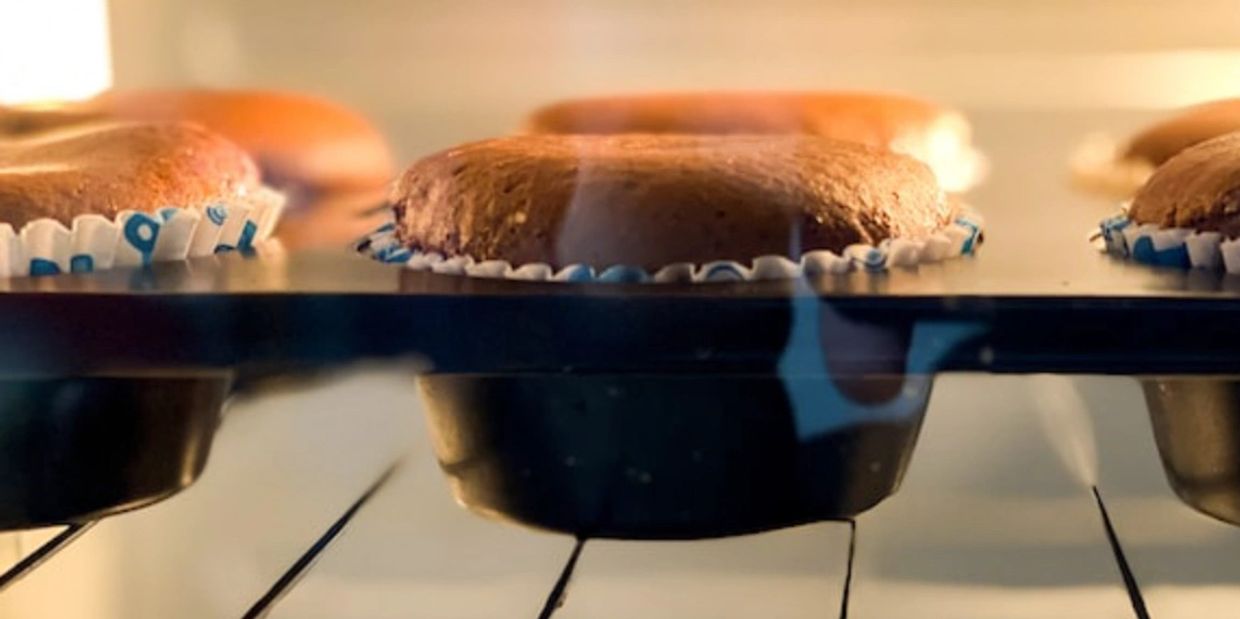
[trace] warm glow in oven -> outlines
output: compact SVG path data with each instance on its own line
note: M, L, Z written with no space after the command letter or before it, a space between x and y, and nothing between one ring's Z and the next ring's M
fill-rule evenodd
M106 0L13 0L0 3L0 104L37 104L88 98L108 88L112 80Z

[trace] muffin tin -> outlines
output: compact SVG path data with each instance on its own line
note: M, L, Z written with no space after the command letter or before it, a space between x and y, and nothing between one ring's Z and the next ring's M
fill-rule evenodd
M672 285L565 284L476 279L397 269L344 253L306 252L262 260L230 255L86 275L4 280L0 303L0 375L7 379L6 443L47 446L45 450L6 453L7 528L91 518L154 500L188 484L202 465L229 378L330 367L367 359L418 359L438 456L459 499L477 511L530 525L582 535L640 538L684 538L723 535L859 514L895 490L913 449L935 373L952 371L1132 374L1188 387L1150 393L1151 411L1169 476L1187 502L1207 513L1236 522L1237 477L1202 473L1236 463L1236 433L1209 431L1202 414L1224 423L1236 409L1233 376L1240 376L1240 294L1236 278L1214 273L1154 270L1082 251L1031 273L1008 272L1012 262L982 257L881 274L857 273L806 280ZM95 435L66 430L65 424L98 429L101 417L115 420L100 440L111 447L142 445L159 458L107 455L82 441ZM1185 461L1183 447L1214 444L1212 463ZM82 463L48 470L40 459L79 458ZM64 390L90 394L61 409Z

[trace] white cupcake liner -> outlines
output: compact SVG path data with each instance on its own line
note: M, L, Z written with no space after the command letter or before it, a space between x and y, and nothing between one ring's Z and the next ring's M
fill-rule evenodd
M400 265L413 270L481 278L539 281L621 283L676 283L775 280L783 280L846 273L852 271L882 272L891 268L908 268L974 253L981 241L982 219L976 214L968 211L942 230L924 239L891 239L874 246L858 244L847 247L842 255L826 250L804 252L797 261L778 255L758 256L747 264L736 261L716 261L703 264L677 263L667 265L653 272L631 265L612 265L601 268L574 263L557 270L545 263L514 265L502 260L478 261L468 256L445 257L437 252L412 251L402 246L396 237L394 222L387 224L355 243L355 251L381 262Z
M248 250L270 237L284 208L285 196L273 190L262 188L251 195L232 202L213 203L200 207L165 207L154 213L123 211L113 220L97 214L79 215L68 227L54 219L40 219L27 223L18 233L10 224L0 223L0 277L53 275L63 273L85 273L117 267L146 265L155 262L177 261L232 250Z
M1219 232L1194 230L1185 228L1165 228L1149 224L1138 224L1130 219L1125 212L1101 221L1099 231L1093 236L1101 241L1100 248L1107 253L1146 265L1189 269L1224 270L1228 273L1240 273L1240 239L1227 239Z

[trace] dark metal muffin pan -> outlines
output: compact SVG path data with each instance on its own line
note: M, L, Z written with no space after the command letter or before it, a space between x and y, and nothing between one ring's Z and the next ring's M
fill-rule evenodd
M932 365L936 349L962 332L952 329L920 329L878 313L847 313L815 298L785 299L781 312L769 312L765 322L710 320L717 344L733 344L737 333L783 353L771 364L755 361L745 370L717 364L712 352L669 372L567 370L486 374L428 373L419 379L438 456L459 502L483 514L584 537L679 539L741 534L814 521L855 517L895 491L911 456L931 392L932 376L922 372ZM691 328L689 322L668 317L660 322ZM656 348L659 341L646 336L637 343Z
M141 427L173 421L154 410L195 410L202 416L158 431L183 451L157 460L180 463L133 484L121 476L104 482L119 490L103 497L75 488L90 500L42 499L29 477L40 471L36 452L17 450L5 480L9 526L90 517L154 500L193 480L206 437L228 374L317 370L365 359L417 358L431 371L423 380L443 460L460 497L473 507L537 526L581 534L650 537L710 536L857 514L893 491L911 451L923 410L915 406L896 420L866 417L909 384L914 403L927 394L934 374L953 371L1240 376L1240 284L1226 276L1144 268L1085 254L1026 273L1001 260L970 259L879 275L859 273L810 281L691 285L573 285L484 280L405 271L344 254L299 253L273 261L231 256L80 276L5 280L0 300L0 372L25 399L9 426L8 445L55 444L64 429L30 416L51 406L60 381L151 373L215 373L194 389L219 394L179 400L180 391L143 383L104 388L80 409L84 425L101 410L146 444ZM1224 392L1203 399L1150 400L1158 433L1169 433L1187 410L1213 410L1222 420L1233 399ZM1180 491L1192 504L1227 519L1228 480L1190 473L1171 477L1182 488L1212 486L1211 494ZM709 440L715 450L750 466L737 472L722 459L684 468ZM605 482L628 493L610 506L591 501L586 486ZM596 444L605 457L565 472L564 457L582 458L575 444ZM886 379L885 400L866 395ZM47 434L17 439L13 427ZM831 385L840 398L815 403ZM85 466L65 466L62 475L80 474ZM540 483L521 483L525 467ZM1200 440L1220 442L1225 431Z
M935 354L933 372L1240 375L1240 322L1226 319L1240 310L1240 277L1149 268L1088 254L1060 266L1048 263L1032 273L979 257L881 274L856 273L807 281L688 285L559 284L476 279L408 271L345 254L307 252L268 262L230 255L90 274L0 281L0 375L59 376L130 370L321 368L368 359L419 358L443 373L500 373L516 371L640 371L743 370L770 368L784 357L789 313L797 303L818 300L843 315L910 330L919 325L954 325L970 336L946 339ZM872 351L842 336L829 343L838 359L903 362L904 351Z
M902 383L942 372L1119 374L1179 379L1209 377L1217 383L1179 383L1170 395L1151 396L1151 414L1172 482L1189 502L1233 521L1225 496L1240 496L1228 472L1234 463L1229 410L1240 415L1230 382L1240 375L1240 277L1145 267L1099 255L1084 243L1083 233L1115 208L1074 198L1051 174L1086 132L1103 128L1124 130L1121 110L969 110L994 164L995 177L968 197L986 217L986 244L976 258L877 275L857 274L796 284L777 282L691 286L566 285L468 279L405 271L341 252L270 254L254 260L238 254L77 276L0 280L0 379L43 380L150 372L234 372L249 379L325 369L363 359L415 358L433 372L425 382L440 384L441 401L431 421L475 433L471 446L484 464L522 458L552 466L562 450L525 430L553 424L589 438L608 420L663 420L647 410L661 378L725 385L731 381L766 385L723 403L704 388L684 392L679 410L725 408L739 419L762 418L762 442L787 446L787 419L798 411L820 411L810 429L832 430L830 412L875 409L863 390L843 389L848 401L816 405L811 396L828 390L788 388L850 377L895 377ZM566 422L536 410L524 425L499 407L526 410L535 395L578 394L592 405L589 416ZM565 514L498 499L480 490L476 495L531 521L568 531ZM824 305L863 329L839 328L838 321L807 337L794 313ZM606 398L606 385L619 379L654 392L625 396L635 407L620 407ZM828 355L827 363L789 352L789 342L809 342ZM639 435L624 435L632 459L654 468ZM854 487L880 491L888 482L859 471ZM548 488L566 493L572 478L548 474ZM516 428L527 437L483 433L481 426ZM841 490L838 505L858 507L868 501ZM738 440L725 424L713 426L721 444ZM772 524L790 521L799 508L772 512ZM653 435L668 442L683 436L684 425ZM586 524L597 511L560 509ZM510 488L500 479L477 484L476 489ZM716 524L697 535L750 525ZM622 484L626 466L613 446ZM811 450L799 433L795 450ZM673 463L685 453L679 449L665 455ZM679 412L683 419L717 419ZM45 396L33 408L49 410Z
M0 531L90 520L149 504L176 493L194 482L206 463L229 383L228 374L217 372L173 375L97 376L0 380Z
M853 517L876 504L895 490L909 462L932 384L928 377L909 377L888 401L868 403L851 400L828 378L790 378L744 375L534 375L430 375L420 378L437 453L458 501L478 512L532 526L588 537L651 538L694 538L737 534L814 521ZM789 391L820 391L825 395L822 409L798 412ZM821 416L829 427L803 434L798 429L797 414ZM849 386L858 390L882 390L884 379L852 379ZM895 401L901 406L897 413L879 410Z
M1228 523L1240 526L1240 380L1234 379L1201 377L1181 378L1147 378L1142 380L1156 442L1165 472L1173 490L1184 502L1201 512Z

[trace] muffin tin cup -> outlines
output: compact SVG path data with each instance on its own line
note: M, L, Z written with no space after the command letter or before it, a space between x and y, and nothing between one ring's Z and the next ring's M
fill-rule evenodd
M91 520L154 503L189 486L204 468L230 382L228 373L215 372L160 376L91 376L51 379L0 379L0 531Z
M632 313L542 325L539 345L577 355L585 346L601 364L514 367L474 373L442 367L419 378L437 456L457 499L469 509L498 519L579 536L631 539L692 539L744 534L815 521L853 518L896 490L911 456L941 356L977 333L975 324L927 321L915 323L877 308L838 307L831 300L792 293L786 300L775 300L766 312L700 314L671 306L661 314ZM658 350L685 332L708 334L703 348L665 363L645 363L602 351ZM731 355L742 341L744 350L766 349L767 355ZM529 328L510 315L514 330ZM495 347L511 346L509 340L496 340Z
M850 518L870 508L895 491L906 469L923 419L932 383L932 376L799 377L715 374L532 374L486 375L430 374L419 378L437 456L459 503L488 517L580 536L637 539L695 539L749 533L815 521ZM806 393L822 393L821 407L805 411Z
M1141 379L1161 460L1172 489L1186 503L1198 511L1225 522L1240 526L1240 379L1224 378L1159 377Z

